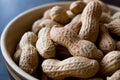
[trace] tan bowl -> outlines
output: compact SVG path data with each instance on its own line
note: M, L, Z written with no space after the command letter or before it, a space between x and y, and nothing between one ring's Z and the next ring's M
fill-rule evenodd
M56 5L59 5L67 9L70 6L68 5L72 2L58 2L60 3L55 3L39 6L31 9L19 15L8 24L5 28L2 34L1 39L1 48L4 59L6 63L7 68L11 76L16 80L36 80L38 79L34 77L25 72L17 66L14 62L12 58L12 56L16 47L16 46L20 39L23 34L24 33L29 30L31 30L31 25L32 27L33 22L40 18L45 10L52 7ZM110 5L110 7L116 11L117 11L119 10L120 12L120 8L113 6Z

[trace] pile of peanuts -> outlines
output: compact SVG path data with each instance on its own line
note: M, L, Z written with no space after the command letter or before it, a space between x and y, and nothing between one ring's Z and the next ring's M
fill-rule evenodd
M120 80L120 12L113 12L113 10L109 8L106 4L99 0L80 0L72 2L71 3L68 10L65 9L61 6L54 6L51 8L45 11L42 18L34 22L31 31L25 32L21 38L16 48L16 50L14 54L13 59L18 66L23 70L33 76L37 74L39 74L39 79L44 80L67 80L71 79L76 80ZM37 73L38 71L39 69L39 73Z

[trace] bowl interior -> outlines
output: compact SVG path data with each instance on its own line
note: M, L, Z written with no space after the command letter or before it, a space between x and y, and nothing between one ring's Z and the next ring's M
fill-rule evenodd
M1 39L1 48L3 56L7 64L11 66L12 70L13 69L22 76L23 76L27 79L35 80L36 78L33 77L28 74L22 70L16 65L12 59L12 56L19 41L21 37L26 31L30 31L31 29L31 25L32 27L33 22L41 18L43 13L45 10L50 8L56 5L59 5L67 9L68 9L69 5L72 2L61 2L57 3L54 3L40 6L33 8L23 13L22 13L19 15L8 24L5 28L2 34ZM110 7L116 11L120 11L120 8L115 7L110 5Z

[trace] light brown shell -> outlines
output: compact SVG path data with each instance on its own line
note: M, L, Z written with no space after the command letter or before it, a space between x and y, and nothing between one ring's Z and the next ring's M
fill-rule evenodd
M40 20L37 20L33 23L32 28L32 33L33 31L36 35L42 27L38 25L41 23L42 19L38 19Z
M75 77L84 78L88 78L94 76L97 72L99 68L99 63L95 60L90 59L83 57L71 57L69 58L68 58L62 61L60 61L56 59L48 59L44 60L42 64L42 68L43 72L45 72L47 75L48 76L54 79L55 80L61 80L67 77L71 77L71 76Z
M69 9L75 14L77 14L82 13L82 12L86 5L83 1L75 1L71 3Z
M99 73L103 76L108 76L112 74L119 69L120 69L120 51L112 51L108 53L103 57L103 58L100 63L100 68L99 71L100 69Z
M44 13L42 19L50 19L50 9L47 9Z
M112 15L113 12L112 11L107 4L108 3L105 3L101 0L83 0L83 2L85 2L87 4L92 1L96 1L101 5L103 13L105 13L109 15Z
M19 47L22 49L26 44L30 44L34 46L35 46L36 42L38 38L36 34L31 31L27 32L25 32L21 38L20 42L19 43Z
M27 44L29 45L24 45L23 49L22 47L22 52L20 57L19 66L21 69L30 74L36 73L35 72L38 66L39 62L39 57L36 49L33 45Z
M97 48L92 42L85 40L80 40L78 36L76 35L78 34L73 31L68 29L67 30L64 26L64 28L60 28L52 27L51 31L50 32L50 36L53 41L66 47L70 52L73 56L82 56L90 58L99 59L101 59L103 57L103 53L99 50Z
M55 6L51 8L50 13L50 18L55 21L59 23L64 25L68 23L70 20L69 16L67 14L65 9L60 6Z
M79 33L79 37L82 39L88 40L92 42L95 42L98 36L99 28L99 22L102 11L101 5L96 1L92 1L88 3L84 9L81 15L82 26Z
M55 57L55 55L56 49L54 44L49 35L49 33L51 29L50 27L45 27L41 29L38 34L39 37L36 43L36 47L40 55L44 58L48 58Z
M113 21L115 19L120 19L120 12L115 12L112 16Z
M81 22L81 14L79 14L75 16L71 21L71 22L64 26L66 28L75 32L75 33L79 33L79 31L81 28L82 23Z
M107 80L120 80L120 69L118 70L111 75L113 76L107 77Z
M111 23L106 24L106 28L107 27L109 32L114 35L117 36L119 36L120 38L120 19L116 19L110 22Z
M113 19L112 20L111 16L104 12L102 12L102 14L100 18L100 23L108 23L112 21Z
M51 27L55 25L61 26L63 26L58 23L50 19L41 19L36 21L35 21L32 27L32 31L37 34L38 34L39 30L40 30L44 27Z
M19 64L20 57L22 52L22 49L20 49L19 45L17 45L16 50L13 56L13 60L14 60L16 64Z
M116 44L115 40L111 37L105 25L104 24L100 24L100 28L98 40L98 45L99 49L103 51L105 53L107 53L116 49Z

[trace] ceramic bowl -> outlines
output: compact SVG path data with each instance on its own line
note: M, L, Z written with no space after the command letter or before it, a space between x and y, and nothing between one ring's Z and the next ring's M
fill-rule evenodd
M25 33L27 31L31 29L31 27L34 22L35 21L41 17L45 10L52 7L56 5L59 5L67 9L68 9L69 5L72 2L58 2L60 3L56 3L48 4L44 5L33 8L22 13L16 17L7 25L2 33L1 40L1 48L2 54L4 58L5 64L6 62L6 66L8 70L8 71L12 77L16 80L36 80L38 79L34 77L25 72L16 65L12 58L13 54L17 44L18 43L20 39L24 32ZM120 8L113 6L110 5L111 8L115 10L113 11L115 11L119 10L120 12Z

